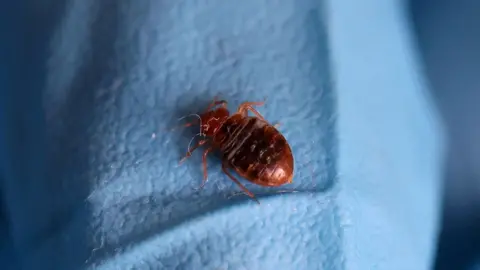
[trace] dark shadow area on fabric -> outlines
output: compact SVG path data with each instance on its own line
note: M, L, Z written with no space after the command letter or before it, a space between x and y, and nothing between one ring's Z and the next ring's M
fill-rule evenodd
M0 215L0 265L5 269L17 269L18 267L17 258L14 247L13 240L11 235L11 231L10 224L8 220L8 216L4 208L5 203L2 200L1 204ZM3 184L4 180L1 180Z
M7 179L11 178L9 170L11 161L8 147L9 143L8 139L11 134L6 134L11 131L10 117L12 119L11 108L6 105L11 99L12 91L17 83L15 80L15 71L19 70L15 50L19 49L17 46L23 42L21 29L25 26L21 22L20 15L23 11L24 6L17 1L3 3L3 8L0 12L0 41L0 59L2 59L0 66L0 166L0 264L5 269L19 269L19 261L17 257L14 240L12 236L12 230L8 207L9 207L8 197L6 193L7 189ZM12 25L17 27L14 32L10 29Z
M57 255L55 267L65 269L77 268L87 263L93 248L90 224L91 212L86 200L91 191L93 180L90 172L95 164L91 164L91 149L96 131L101 120L101 104L97 104L95 94L111 71L111 63L114 58L114 45L120 21L118 7L118 1L110 0L100 2L98 12L89 26L90 30L88 55L79 66L71 83L71 88L66 90L68 94L62 108L51 118L62 125L52 124L49 136L50 156L51 160L48 169L48 177L58 185L62 186L64 195L56 202L61 205L59 216L63 216L63 220L58 220L56 225L67 229L61 234L68 235L69 240L62 243L65 250L61 250L62 257ZM102 145L95 144L95 148L100 152ZM69 222L72 227L66 227Z
M445 168L443 173L444 189L442 205L442 216L434 269L467 269L480 255L480 195L477 191L480 182L478 164L480 157L480 149L478 145L479 132L478 127L480 111L478 105L480 98L480 81L478 75L480 68L480 36L478 31L480 2L469 1L423 1L409 1L409 10L427 77L430 83L432 94L435 99L447 129L448 139Z
M10 267L28 267L29 263L28 258L34 252L31 247L37 244L34 239L36 233L44 228L40 224L30 225L39 227L23 231L26 225L23 216L40 217L42 213L18 213L26 209L23 205L31 203L36 204L37 197L30 197L26 195L37 188L29 185L35 181L37 185L45 184L44 166L45 154L45 128L44 113L42 109L42 88L45 84L47 51L48 43L55 25L60 21L62 12L65 7L65 1L52 0L44 3L39 10L32 10L32 1L19 1L7 2L2 9L8 14L2 14L4 32L11 37L3 39L2 43L11 45L1 52L6 54L2 59L3 64L7 65L8 86L2 88L2 128L2 143L6 147L1 149L6 157L2 161L2 208L4 228L8 230L2 240L10 239L12 244L5 248L12 254L9 259L15 259L21 262ZM48 197L52 194L42 194ZM1 265L10 268L8 264Z
M3 8L0 11L0 44L0 59L2 59L0 66L0 168L0 249L0 265L6 269L19 269L19 263L15 244L12 233L12 225L9 206L10 206L9 197L7 193L8 189L8 181L11 181L12 176L11 170L12 156L9 138L16 135L12 129L11 118L16 118L12 113L12 107L7 105L12 101L12 96L19 83L17 73L20 69L18 61L19 57L24 51L21 46L24 41L24 36L22 30L25 30L25 25L21 18L24 13L25 8L24 4L19 1L9 1L2 4Z
M13 207L22 199L27 200L26 205L34 205L46 212L23 213L30 216L32 229L27 229L29 233L13 236L17 247L17 255L26 269L75 269L82 268L89 256L92 248L88 241L90 210L85 200L90 193L89 156L88 151L95 128L95 113L94 93L103 77L108 70L113 48L115 30L118 23L116 1L103 1L100 11L91 27L91 57L87 58L77 72L72 84L72 89L61 89L68 93L63 109L54 116L52 122L45 122L45 112L42 108L43 94L42 88L46 85L47 71L46 67L50 52L49 48L53 33L61 23L67 7L65 1L51 1L40 6L31 2L26 10L26 17L18 16L22 19L28 18L28 24L21 33L25 35L22 41L24 48L17 48L22 55L16 57L17 66L14 70L16 87L11 89L9 118L14 125L9 127L10 150L17 185L36 192L34 197L25 198L25 194L9 194L18 200L8 200L7 204ZM30 170L45 173L41 175L35 175L35 179L26 179L24 184L20 183L23 177L32 177ZM14 219L11 226L16 226ZM23 233L17 228L18 233Z

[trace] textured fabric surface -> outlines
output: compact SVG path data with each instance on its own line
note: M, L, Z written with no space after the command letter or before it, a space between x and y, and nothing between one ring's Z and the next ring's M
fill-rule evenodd
M11 79L13 86L26 90L4 99L3 126L16 125L2 140L2 146L10 145L4 157L2 195L11 243L11 249L25 269L388 269L426 269L430 260L435 229L438 188L436 169L436 129L430 125L420 87L416 84L408 54L401 54L407 45L402 35L395 36L399 45L369 47L353 37L344 39L348 28L373 29L368 25L345 23L348 0L326 6L320 1L225 1L114 1L72 0L34 10L30 18L39 24L28 39L33 44L17 66L28 66L32 80ZM209 182L201 192L196 191L202 180L201 150L180 167L176 166L196 130L165 131L181 123L176 119L203 110L215 95L228 100L233 111L243 101L268 101L259 110L269 120L282 123L280 129L289 141L295 156L294 193L278 193L286 188L266 189L243 182L262 201L260 207L245 196L229 197L239 189L221 172L218 159L213 156L209 159ZM385 25L374 35L379 37L404 26L395 6L387 4L382 12L398 17L380 16L376 25ZM385 72L380 80L360 64L365 58L351 53L354 42L377 64L375 72ZM386 65L378 59L391 53L401 53ZM395 73L384 66L399 66ZM385 51L383 55L375 54L373 48ZM38 106L41 92L43 107Z
M414 41L410 32L408 17L401 2L370 1L332 1L328 14L333 14L329 34L331 42L333 65L336 74L339 117L338 121L339 153L338 165L340 194L337 201L342 211L341 220L350 226L343 227L344 246L343 250L346 258L346 269L432 269L435 252L434 245L438 230L443 157L444 129L430 98L427 85L422 77L422 66L416 54Z

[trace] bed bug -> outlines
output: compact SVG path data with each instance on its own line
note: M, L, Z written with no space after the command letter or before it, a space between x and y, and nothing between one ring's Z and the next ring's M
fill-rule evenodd
M227 101L215 98L205 111L199 115L199 120L185 124L184 126L200 125L200 131L204 138L188 150L186 155L180 161L180 165L200 146L208 146L203 153L203 179L200 189L204 186L208 178L207 167L207 155L214 151L220 151L222 160L222 171L234 182L252 199L259 203L254 194L247 189L240 181L231 174L230 169L234 170L240 176L257 185L268 187L276 187L292 182L294 170L294 158L290 147L284 136L277 129L279 124L271 125L253 106L262 106L265 102L245 102L240 105L235 113L231 114L227 108ZM250 111L256 116L248 116Z

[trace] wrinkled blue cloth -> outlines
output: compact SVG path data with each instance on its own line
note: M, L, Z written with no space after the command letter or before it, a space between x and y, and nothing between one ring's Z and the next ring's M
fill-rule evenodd
M27 9L19 4L10 10L29 14L25 32L3 46L9 76L2 75L2 165L3 246L1 255L5 267L31 269L428 269L432 262L437 228L440 190L439 178L442 149L441 128L427 96L402 9L391 1L275 1L117 1L71 0L66 2L51 1L47 8L33 5ZM291 144L295 157L295 179L291 187L268 189L242 182L261 199L259 206L243 195L231 196L240 189L221 172L218 159L213 154L209 161L209 181L203 190L196 191L202 180L200 149L182 166L177 165L193 135L198 132L193 129L167 130L193 118L177 119L204 110L215 95L226 99L232 112L243 101L267 101L259 110L269 121L281 123L280 129ZM21 16L11 16L19 25ZM297 192L278 192L292 188ZM27 45L12 45L15 40Z

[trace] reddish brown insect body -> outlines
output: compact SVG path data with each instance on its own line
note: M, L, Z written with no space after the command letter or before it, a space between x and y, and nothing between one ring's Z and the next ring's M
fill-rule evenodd
M241 104L235 114L231 115L227 108L227 102L223 100L219 101L214 100L205 113L200 115L201 132L206 137L188 150L187 155L179 162L181 163L190 156L193 151L200 146L209 144L203 155L203 163L204 177L201 187L207 182L207 155L216 149L222 153L222 168L225 174L238 185L248 195L257 201L253 193L247 190L228 170L233 169L241 176L253 183L263 186L280 186L292 182L294 167L294 161L290 146L282 134L272 125L267 122L259 112L255 110L252 106L261 106L264 102L246 102ZM256 117L248 116L248 111L252 112ZM189 123L184 126L190 126L198 123Z

